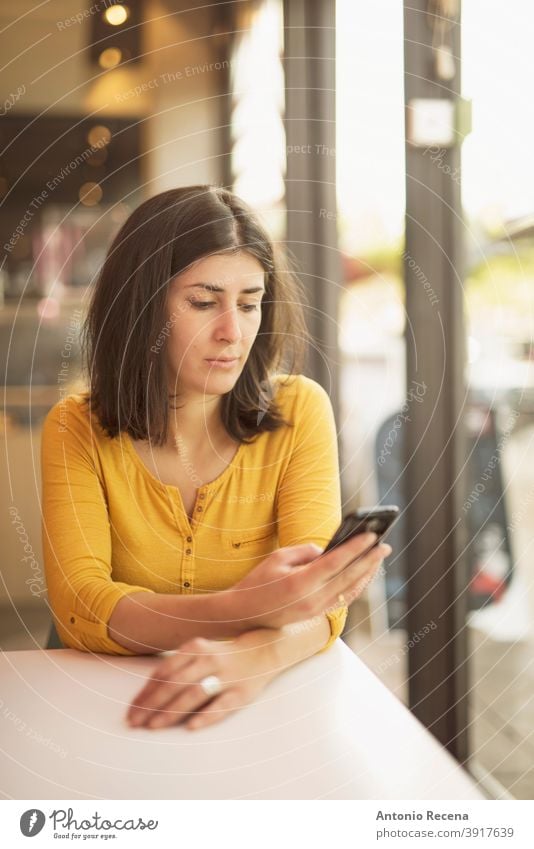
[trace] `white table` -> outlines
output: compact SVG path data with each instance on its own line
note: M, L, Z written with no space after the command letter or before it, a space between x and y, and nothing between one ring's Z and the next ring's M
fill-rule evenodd
M300 663L274 680L254 703L213 726L192 732L177 727L159 730L130 729L123 720L128 705L158 661L157 656L124 657L88 654L71 650L5 652L0 655L0 789L2 798L51 800L108 799L483 799L470 778L409 712L340 640L330 650Z

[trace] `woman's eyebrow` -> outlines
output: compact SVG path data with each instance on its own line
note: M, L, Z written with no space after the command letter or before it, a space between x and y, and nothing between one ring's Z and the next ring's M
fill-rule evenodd
M199 282L201 283L189 284L183 288L197 287L207 289L205 290L216 292L223 292L225 291L224 287L219 286L216 284ZM242 289L240 293L252 294L258 292L265 292L264 287L259 286L253 287Z

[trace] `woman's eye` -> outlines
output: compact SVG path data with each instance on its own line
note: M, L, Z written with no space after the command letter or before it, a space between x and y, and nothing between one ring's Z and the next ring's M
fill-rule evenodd
M191 300L189 300L189 302L194 308L202 310L214 304L216 302L206 302Z
M212 301L210 302L204 301L206 302L190 299L189 298L189 302L195 309L203 310L208 308L216 303ZM241 309L245 312L251 312L259 309L260 304L242 304Z

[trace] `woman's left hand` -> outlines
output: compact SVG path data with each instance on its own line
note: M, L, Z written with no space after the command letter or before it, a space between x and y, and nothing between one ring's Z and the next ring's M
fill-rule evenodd
M247 632L232 640L222 641L194 638L181 645L177 653L162 660L145 686L138 694L130 705L126 718L130 725L152 728L167 727L182 723L186 729L194 729L214 724L252 701L283 668L277 668L276 647L282 636L280 629L262 628ZM214 696L207 696L199 683L204 677L216 675L222 683L222 691Z

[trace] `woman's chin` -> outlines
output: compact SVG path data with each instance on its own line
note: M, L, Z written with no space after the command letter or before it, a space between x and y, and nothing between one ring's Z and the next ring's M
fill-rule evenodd
M207 374L204 380L197 383L195 387L191 387L192 390L205 395L222 395L230 392L236 383L240 373L222 373L220 374L211 372Z
M211 394L223 394L229 392L234 386L236 384L238 375L234 374L221 374L207 376L204 386L204 392Z
M206 361L202 361L206 369L195 368L191 365L186 369L187 373L194 375L195 380L187 383L181 380L179 375L171 383L170 392L179 394L218 395L224 395L231 391L237 382L243 369L240 361L235 367L228 369L215 366Z

